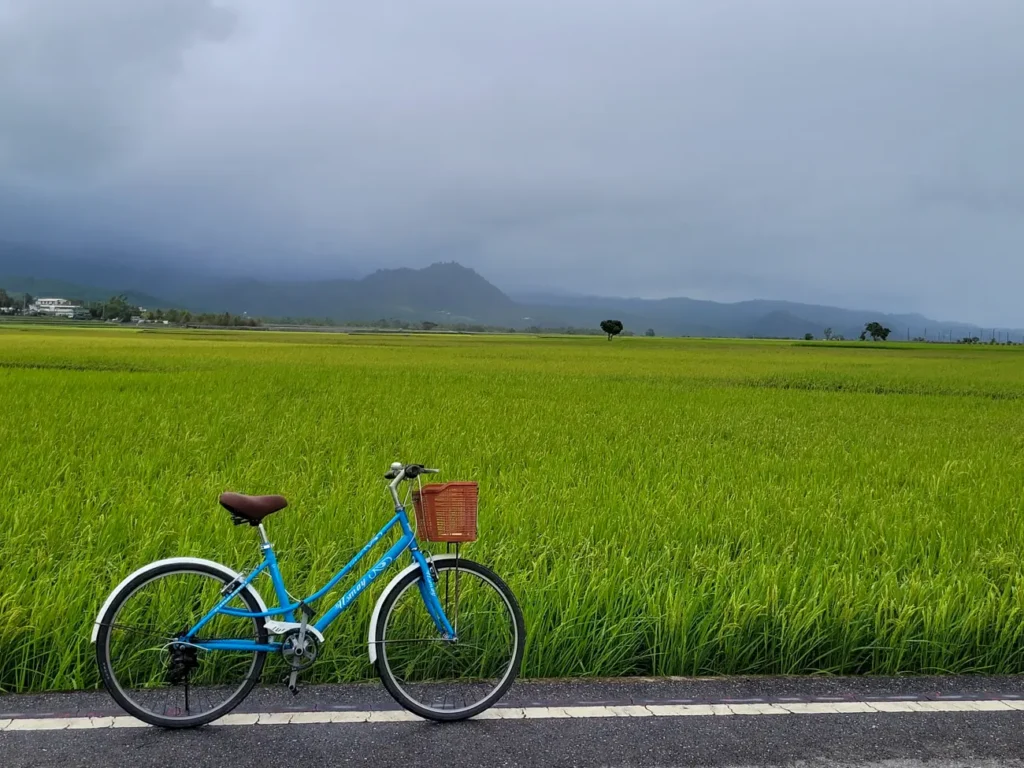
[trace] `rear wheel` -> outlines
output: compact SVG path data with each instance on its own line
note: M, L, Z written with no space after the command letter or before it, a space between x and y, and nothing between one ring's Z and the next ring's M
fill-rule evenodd
M449 621L456 630L456 640L446 640L441 636L427 611L421 591L426 589L421 570L414 571L400 581L386 597L379 615L374 636L377 646L377 670L386 688L403 707L424 718L442 721L462 720L474 716L494 705L507 691L517 676L523 655L525 636L523 616L514 595L506 584L488 568L469 560L446 560L435 562L438 578L434 586Z
M194 727L214 721L237 707L260 678L267 653L252 651L207 651L178 641L223 599L222 590L233 578L206 564L170 564L141 574L124 588L101 619L95 648L102 680L109 693L128 713L152 725L171 728ZM266 644L268 637L263 618L243 618L219 614L202 628L196 640L246 639ZM263 609L248 588L226 606L256 613Z

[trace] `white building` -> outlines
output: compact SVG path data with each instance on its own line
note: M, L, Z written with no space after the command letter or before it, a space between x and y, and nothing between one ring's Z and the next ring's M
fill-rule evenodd
M36 312L40 314L58 317L71 318L81 317L87 314L87 310L82 307L62 298L40 298L30 307L30 311Z

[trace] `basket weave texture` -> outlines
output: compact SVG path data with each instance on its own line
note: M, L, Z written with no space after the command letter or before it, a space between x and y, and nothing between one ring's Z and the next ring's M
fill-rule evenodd
M451 482L425 485L413 492L413 499L416 513L418 533L421 538L434 542L471 542L477 539L478 486L477 482Z

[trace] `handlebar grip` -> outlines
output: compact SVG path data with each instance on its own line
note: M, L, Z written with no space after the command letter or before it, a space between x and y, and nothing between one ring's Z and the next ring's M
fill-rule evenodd
M384 479L393 480L399 476L399 473L404 471L404 479L414 479L421 474L436 474L441 471L438 469L427 468L422 465L414 464L410 464L401 469L393 469L384 475Z

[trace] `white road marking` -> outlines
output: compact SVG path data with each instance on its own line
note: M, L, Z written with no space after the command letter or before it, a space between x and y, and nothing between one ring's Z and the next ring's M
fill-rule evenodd
M574 719L644 717L719 716L742 717L769 715L833 715L952 712L969 712L978 713L1024 711L1024 701L1016 700L960 700L905 701L740 703L730 704L578 706L554 707L505 707L488 710L474 718L481 720L530 719ZM405 711L324 711L235 714L228 715L213 723L213 727L318 724L392 723L422 721L417 716ZM114 728L147 728L146 724L130 716L117 717L19 718L0 720L0 732L72 730L94 730Z
M532 707L524 709L525 719L565 719L571 717L564 709L556 707ZM476 719L485 719L490 711L483 714Z
M261 725L278 725L289 724L293 713L275 713L271 714L257 715L257 722Z
M709 706L699 705L648 705L647 707L655 716L682 716L705 715L713 715L714 711Z
M870 703L878 712L893 713L918 712L927 711L920 707L918 702L914 701L879 701ZM954 702L941 702L945 704L953 704ZM960 705L963 701L955 702Z

